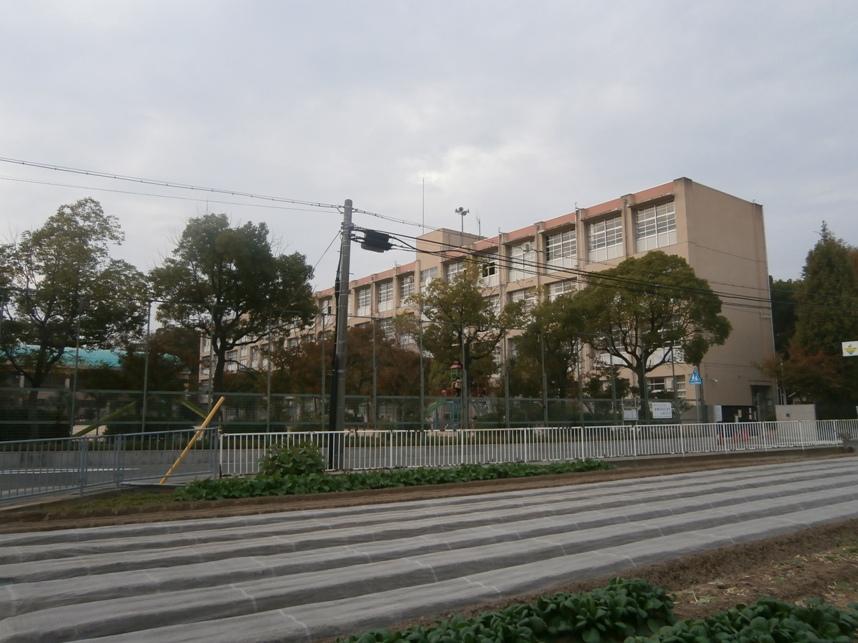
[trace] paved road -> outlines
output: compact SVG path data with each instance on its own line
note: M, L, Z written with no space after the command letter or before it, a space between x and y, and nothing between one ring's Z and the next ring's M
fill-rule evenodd
M596 575L631 572L635 566L742 541L753 540L858 515L858 458L704 472L576 486L373 506L0 536L0 641L214 641L309 640L344 634Z

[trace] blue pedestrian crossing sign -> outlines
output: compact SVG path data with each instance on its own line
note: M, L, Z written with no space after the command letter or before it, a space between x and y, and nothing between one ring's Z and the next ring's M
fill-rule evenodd
M702 379L697 369L694 369L690 377L689 382L691 384L698 385L702 385Z

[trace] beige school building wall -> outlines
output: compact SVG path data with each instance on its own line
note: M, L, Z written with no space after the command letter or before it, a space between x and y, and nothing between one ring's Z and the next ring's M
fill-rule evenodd
M653 249L683 256L699 276L707 280L715 292L743 295L747 300L725 302L723 313L730 321L733 329L725 345L709 350L701 366L706 404L755 405L754 392L768 391L766 405L774 401L775 382L763 375L757 366L774 355L762 206L682 178L487 238L450 229L435 230L417 238L414 261L349 282L349 326L375 321L388 329L395 314L416 311L408 298L424 289L433 278L447 279L449 266L454 268L464 255L457 247L485 254L488 267L483 278L484 294L502 305L520 296L542 300L584 285L573 272L598 272ZM638 219L658 207L675 210L675 230L663 240L641 239L637 233ZM322 314L311 327L295 331L285 342L299 343L300 337L333 331L333 288L315 293ZM673 373L683 379L686 399L695 401L700 388L688 384L693 367L687 364L662 364L647 376L652 379L670 378ZM612 226L614 246L599 245L598 231ZM555 257L558 238L575 251L569 256ZM586 351L585 371L595 365L596 356ZM636 385L634 374L622 373ZM516 268L517 257L523 263Z

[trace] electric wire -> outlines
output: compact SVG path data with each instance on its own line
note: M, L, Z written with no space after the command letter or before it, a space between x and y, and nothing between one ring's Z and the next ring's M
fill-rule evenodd
M313 271L315 274L315 271L330 249L335 241L340 237L340 231L337 231L321 255L315 263L313 267Z
M394 233L386 233L405 245L396 249L421 252L441 256L448 259L468 256L480 259L491 259L498 267L505 268L514 267L524 273L531 275L567 275L591 280L595 278L614 282L632 292L659 288L666 291L703 293L708 291L685 286L676 286L644 282L581 269L558 267L546 263L521 259L514 259L495 253L476 251L468 247L420 238L421 241L446 247L438 250L421 250L397 237ZM721 298L723 306L728 308L754 310L771 315L773 305L787 305L796 307L799 302L783 299L736 294L710 289L715 294ZM805 306L824 307L824 305L805 302ZM399 235L406 238L417 239L406 235ZM738 288L739 284L726 284ZM723 301L733 299L738 301ZM858 314L858 308L853 313Z
M705 293L707 290L688 286L670 285L647 282L575 268L554 266L543 262L518 258L512 258L495 253L477 251L467 247L433 240L421 239L422 242L442 246L437 250L422 251L431 254L441 255L445 258L456 258L464 256L491 260L501 267L515 267L525 273L534 275L547 273L562 274L596 280L610 281L621 285L626 284L644 289L659 289L664 291ZM717 296L724 298L763 303L771 303L770 298L737 294L713 290ZM402 243L407 250L418 251L416 247L400 238L413 239L417 238L388 232L384 232Z
M85 169L0 156L0 162L60 172L143 184L178 189L229 195L312 207L339 211L343 206L321 202L297 199L238 190L204 186L174 181L155 179L102 171Z
M18 177L0 176L0 180L14 182L95 191L120 194L195 202L200 203L203 198L177 195L171 195L115 189L101 187L70 184L19 178ZM204 202L225 205L303 212L320 212L315 208L282 206L262 203L254 203L231 201L217 200L206 197Z

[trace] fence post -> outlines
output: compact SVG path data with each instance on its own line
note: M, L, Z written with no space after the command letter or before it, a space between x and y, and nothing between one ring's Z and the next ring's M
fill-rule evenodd
M681 455L685 456L686 450L685 452L684 439L684 426L681 422L679 425L680 445L680 449Z
M121 467L122 467L122 462L121 455L123 444L122 446L123 435L121 434L114 437L114 482L117 488L119 488L123 479Z
M394 465L393 464L394 459L393 456L393 443L395 435L393 429L387 431L387 436L389 444L388 455L388 468L392 469Z
M641 425L635 424L631 426L632 439L633 447L633 455L636 459L638 457L637 442L637 429Z
M223 474L223 449L224 435L222 430L219 430L217 439L218 443L218 478L221 478Z
M79 440L79 480L80 494L83 495L84 493L87 481L87 439L84 438Z
M456 432L458 433L459 437L459 464L464 466L465 462L464 447L465 436L464 431L460 430Z

